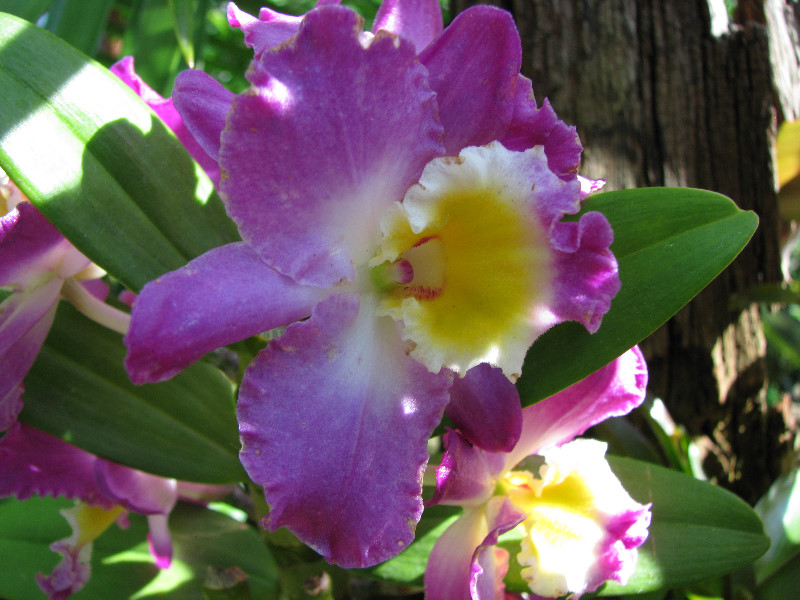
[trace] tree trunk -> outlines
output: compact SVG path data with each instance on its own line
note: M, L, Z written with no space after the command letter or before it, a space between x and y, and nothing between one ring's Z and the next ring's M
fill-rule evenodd
M585 149L581 174L607 180L607 189L668 185L702 188L721 192L761 217L757 234L733 265L642 345L650 364L651 392L663 399L675 420L684 425L707 452L704 463L707 474L753 503L782 470L792 445L782 410L767 407L766 396L765 344L757 306L734 307L732 301L757 283L780 281L779 220L773 158L777 116L797 109L778 108L763 5L750 5L757 20L729 29L711 16L707 0L508 0L493 2L513 12L523 40L523 73L531 78L538 101L548 96L561 119L576 126ZM780 2L789 32L798 32L792 7ZM788 33L781 46L789 58L798 56L800 49ZM476 2L454 0L454 13ZM785 94L787 104L794 102L792 93ZM795 79L798 71L786 70Z

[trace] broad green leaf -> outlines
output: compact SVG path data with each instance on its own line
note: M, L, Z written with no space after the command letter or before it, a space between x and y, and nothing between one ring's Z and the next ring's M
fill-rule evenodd
M630 495L639 502L652 504L652 521L647 542L639 549L639 557L636 569L626 586L610 582L599 592L600 596L637 594L665 588L676 588L716 577L736 570L750 564L765 552L769 545L769 540L764 533L762 523L754 511L741 499L722 488L664 468L623 458L609 457L610 464Z
M0 13L8 13L32 22L34 22L43 14L53 2L53 0L0 0Z
M202 597L202 588L208 567L219 568L238 567L248 574L247 584L255 600L275 599L277 592L277 567L273 557L255 530L214 511L197 505L179 503L170 515L169 524L175 553L171 567L162 571L155 567L148 549L147 537L148 529L146 517L130 513L130 527L123 529L113 525L93 543L91 578L83 589L71 596L72 600L118 600L122 598L168 598L172 600L195 600ZM0 596L6 600L26 600L43 597L35 581L36 572L49 573L61 557L46 548L51 543L69 535L70 529L58 510L72 505L73 501L35 497L23 502L8 500L0 501L0 558L5 566L0 572Z
M0 86L5 100L0 115L0 165L25 194L80 250L135 292L154 277L179 267L209 249L239 239L234 224L228 219L211 183L164 124L130 90L104 69L53 35L13 16L0 15Z
M109 13L115 0L54 0L51 5L45 25L46 28L82 52L90 56L94 55L105 30Z
M208 483L235 483L245 477L238 459L239 441L234 409L233 386L218 370L202 362L190 367L174 378L166 382L136 386L131 383L123 366L125 349L120 335L89 320L66 303L61 303L52 329L35 363L25 379L24 407L20 420L104 458L165 477Z
M584 202L584 212L592 210L604 213L614 228L615 238L612 249L618 260L622 287L597 333L589 334L582 325L574 322L562 323L542 335L529 350L518 385L524 406L530 405L589 375L642 340L664 323L722 271L744 247L755 230L758 220L754 213L739 210L731 200L713 192L681 188L645 188L597 194Z
M772 542L771 548L754 564L757 583L762 583L794 556L800 555L800 471L796 470L791 473L776 480L766 495L757 503L755 510L763 521L766 531Z

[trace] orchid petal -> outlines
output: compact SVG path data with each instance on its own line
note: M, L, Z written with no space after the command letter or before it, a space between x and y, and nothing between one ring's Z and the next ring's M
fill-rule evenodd
M175 109L179 114L186 129L199 148L190 147L180 135L179 137L192 155L211 176L211 171L206 166L208 161L199 159L195 152L201 152L207 155L218 173L219 168L216 162L218 158L221 133L225 126L225 119L235 96L212 77L201 71L195 70L185 70L177 76L173 90L172 99ZM212 179L216 183L220 182L218 176Z
M177 482L173 479L169 479L153 475L97 458L94 468L94 473L98 488L104 496L134 512L142 514L168 514L174 507L177 501Z
M27 292L19 292L6 299L0 306L0 363L3 367L0 371L0 432L8 429L15 421L22 408L22 381L35 360L46 338L54 319L61 280L54 277L44 285Z
M429 70L431 87L436 92L440 119L445 130L444 141L447 155L456 156L465 146L480 146L500 138L507 128L513 115L515 99L515 86L521 63L521 42L513 19L509 13L491 6L474 6L459 14L437 39L420 54L419 61Z
M310 11L293 41L274 52L265 53L250 68L251 91L235 99L222 140L219 165L228 176L221 184L224 201L243 238L275 269L301 283L328 287L354 278L354 264L365 265L374 254L381 215L394 202L400 200L430 159L441 153L434 95L428 87L425 69L417 62L411 43L388 35L376 36L365 49L359 39L357 16L347 8L328 6Z
M543 144L548 160L548 166L562 179L573 179L581 158L582 147L575 127L566 125L563 121L559 120L549 101L545 99L540 109L537 105L533 93L531 82L527 77L520 76L517 81L515 105L512 121L500 140L508 149L519 150Z
M180 115L173 105L173 100L164 98L147 85L135 71L133 57L128 55L110 67L110 70L140 97L173 132L193 158L198 162L214 183L218 185L220 176L219 169L215 159L210 156L201 146L186 127ZM234 95L229 93L230 99Z
M43 273L50 272L64 278L74 275L89 265L90 261L77 251L63 236L31 203L26 201L18 203L15 208L0 219L0 286L19 286L25 288L38 284Z
M494 475L501 470L497 466L502 467L502 455L492 455L473 446L457 432L448 432L445 437L446 451L436 472L436 491L429 504L434 505L439 504L465 506L479 505L487 501L493 492L496 483ZM497 465L497 458L501 459Z
M16 495L22 501L34 495L64 496L68 498L76 498L92 504L110 508L115 503L101 495L96 485L93 471L96 457L55 437L23 424L17 422L0 441L0 496Z
M508 569L508 553L504 550L496 547L500 535L509 531L525 520L527 515L515 507L508 498L497 496L489 500L486 506L486 511L488 532L485 538L477 547L473 556L470 580L470 591L472 600L502 600L505 596L503 579Z
M503 373L501 369L483 363L469 370L464 377L455 379L450 391L450 401L446 409L446 415L465 438L472 444L490 452L507 452L513 449L518 441L521 432L522 414L519 394L516 388Z
M245 244L239 242L216 248L191 261L184 267L148 283L142 290L133 306L131 327L125 339L128 351L125 363L132 380L137 383L167 379L212 350L308 316L313 306L324 294L320 289L298 285L270 268Z
M424 576L425 594L426 598L441 600L469 600L471 596L470 587L472 576L472 562L476 548L482 543L488 533L488 529L484 507L466 508L463 513L437 540L430 554Z
M581 198L584 199L590 195L603 189L606 184L606 180L600 179L591 179L578 175L578 179L581 185Z
M230 26L242 29L245 45L254 50L254 56L257 60L264 52L285 43L296 34L305 15L289 15L278 12L266 7L262 7L257 18L239 9L234 3L229 2L227 12L228 21ZM318 0L316 6L333 5L339 4L341 0Z
M254 50L254 56L257 60L262 53L284 43L296 34L303 16L286 15L265 7L261 8L257 18L239 9L232 1L227 7L227 16L230 26L240 28L243 32L245 45Z
M523 427L519 445L507 456L506 463L510 469L526 456L536 453L543 448L564 443L583 433L587 429L609 417L625 415L639 405L644 399L647 383L647 367L643 356L637 346L586 378L542 401L523 410Z
M517 501L528 514L518 560L523 567L521 575L529 584L532 591L542 596L555 597L571 593L577 596L594 591L607 580L626 583L634 568L637 557L636 547L646 540L650 517L649 506L640 505L630 497L612 471L604 457L606 444L593 440L582 439L543 451L544 464L539 471L539 478L531 481L532 490L519 490L520 496Z
M437 0L383 0L374 20L373 31L377 32L382 29L411 41L419 54L423 49L442 32L443 24L441 6Z
M173 546L170 532L168 526L168 515L164 514L149 514L147 518L149 528L148 539L148 544L150 552L154 559L156 566L161 569L166 569L170 566L173 555Z
M553 227L551 239L555 257L556 273L554 284L554 298L551 310L559 320L569 320L581 322L591 334L596 332L609 309L612 300L621 287L617 261L609 247L613 239L613 232L605 216L597 212L590 212L581 216L579 223L558 223Z
M261 524L272 530L285 526L329 561L345 567L365 567L395 556L410 542L422 510L421 481L427 460L426 441L442 415L450 380L449 373L433 374L408 357L393 320L374 317L374 306L361 305L356 294L338 294L319 302L309 320L291 325L250 363L241 386L237 408L242 444L241 460L253 481L263 486L271 511Z
M41 284L26 290L14 292L0 304L0 356L4 358L9 357L15 359L8 350L13 346L50 313L58 301L63 281L59 278L45 273ZM4 360L3 371L7 368Z

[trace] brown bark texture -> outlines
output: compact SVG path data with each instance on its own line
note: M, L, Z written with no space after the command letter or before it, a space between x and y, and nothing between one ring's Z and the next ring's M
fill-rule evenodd
M741 208L756 211L761 221L757 232L735 263L643 344L650 365L650 391L663 399L675 420L684 425L706 453L703 467L711 478L754 503L786 465L793 445L784 406L770 408L766 401L765 343L757 305L741 306L732 302L756 284L780 281L779 220L774 169L774 142L778 118L798 112L797 85L791 81L780 95L773 76L782 69L789 80L799 77L797 35L797 2L774 1L783 34L773 34L774 23L768 31L764 2L749 2L755 16L715 36L708 0L500 0L493 2L513 13L523 41L523 74L532 79L537 101L548 97L560 118L577 127L584 149L581 174L608 180L606 190L663 185L709 189L730 196ZM453 14L476 2L454 0ZM772 64L778 48L783 52L786 66Z

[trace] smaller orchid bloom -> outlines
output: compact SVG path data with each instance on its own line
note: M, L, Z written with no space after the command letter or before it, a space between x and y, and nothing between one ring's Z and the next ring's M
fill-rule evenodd
M22 194L17 187L0 171L0 210L8 209L0 219L0 288L4 288L8 294L0 304L0 361L4 365L0 377L0 432L8 429L14 422L22 407L22 381L35 359L52 325L59 298L68 298L77 308L97 321L122 331L127 328L127 316L104 304L100 296L104 297L107 292L102 282L97 281L104 273L69 243Z
M536 597L553 598L567 595L575 599L596 589L609 579L625 584L635 568L638 547L645 541L650 520L649 505L641 505L631 498L611 470L605 458L606 444L590 439L571 440L591 426L611 416L624 415L643 401L647 379L646 365L638 348L634 348L596 373L545 400L522 410L522 432L516 447L509 452L488 452L472 445L460 431L447 433L447 449L437 472L437 489L431 503L461 506L466 510L438 540L431 554L425 576L426 597L435 600L481 600L505 598L502 579L509 567L507 551L497 546L499 536L518 527L522 536L516 560L522 568L520 574Z
M16 422L0 441L0 498L13 495L22 501L34 495L73 498L78 500L77 505L62 512L73 530L72 535L51 545L52 550L63 555L63 559L49 576L37 575L38 584L52 600L61 600L82 588L89 579L92 542L114 522L127 527L126 515L128 511L146 515L149 527L148 542L156 567L169 568L172 557L172 543L168 525L168 517L179 497L199 501L222 497L230 491L230 486L206 486L160 477L107 461L36 429Z

